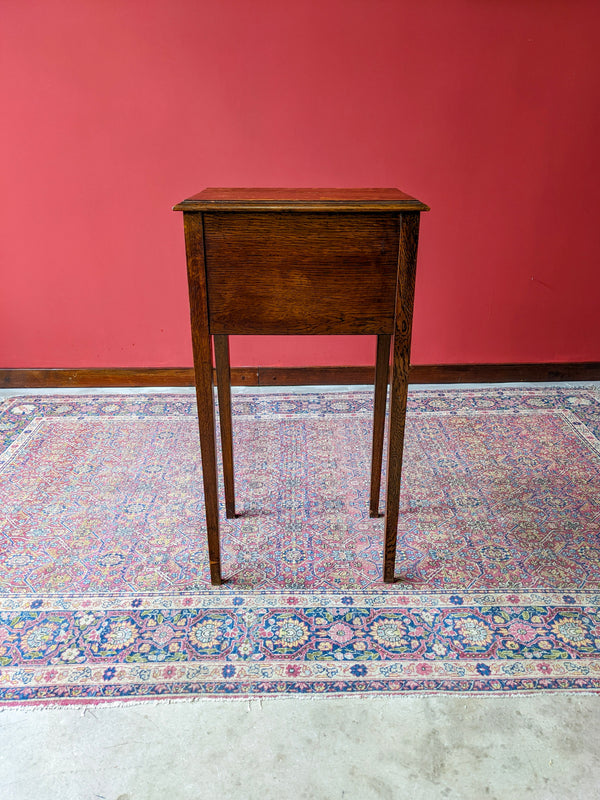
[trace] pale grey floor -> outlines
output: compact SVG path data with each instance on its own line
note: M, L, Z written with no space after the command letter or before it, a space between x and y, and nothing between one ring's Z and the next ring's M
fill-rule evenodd
M517 797L544 800L593 800L600 797L600 697L589 695L498 697L435 697L280 699L257 701L208 701L124 707L29 711L7 710L0 714L0 795L4 800L89 799L122 800L199 800L203 798L229 798L233 800L437 800L512 800Z
M540 800L600 800L600 696L574 693L493 697L441 695L382 698L277 698L250 702L225 700L56 709L6 709L0 713L0 800L201 800L208 797L238 800L389 800L483 800L525 798ZM262 391L307 391L307 387L278 387ZM359 387L308 387L312 390L341 390ZM25 393L21 390L1 390L0 397ZM243 392L257 392L256 387L246 387ZM97 392L88 388L77 393Z

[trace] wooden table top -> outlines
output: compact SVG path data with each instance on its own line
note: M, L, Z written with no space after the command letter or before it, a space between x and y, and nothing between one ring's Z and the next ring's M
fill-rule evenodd
M330 188L207 188L174 206L175 211L281 211L369 212L376 211L400 212L409 211L428 211L429 207L418 200L395 188L354 188L350 189Z

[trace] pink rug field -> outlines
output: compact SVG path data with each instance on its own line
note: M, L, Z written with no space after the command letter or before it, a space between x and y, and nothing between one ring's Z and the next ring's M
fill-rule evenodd
M593 388L543 388L415 391L410 394L398 539L397 584L385 586L381 579L383 521L368 516L372 399L370 393L233 395L237 520L221 519L224 586L215 589L209 583L200 461L194 397L187 394L21 396L3 401L0 412L0 704L28 704L206 696L248 697L272 694L439 692L598 691L600 680L600 394Z

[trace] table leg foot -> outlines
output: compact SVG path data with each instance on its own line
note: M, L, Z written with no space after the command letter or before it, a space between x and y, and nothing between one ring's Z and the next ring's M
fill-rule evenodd
M219 563L210 563L211 584L214 586L220 586L223 582Z

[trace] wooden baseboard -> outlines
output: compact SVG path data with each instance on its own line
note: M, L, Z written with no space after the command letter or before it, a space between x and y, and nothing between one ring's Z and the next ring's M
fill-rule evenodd
M92 369L0 369L0 388L51 388L189 386L194 385L194 372L192 368L98 368ZM574 363L413 365L410 369L410 382L415 384L432 383L483 383L600 380L600 361ZM340 367L244 367L231 369L232 385L266 386L289 385L351 385L372 384L374 380L374 367Z
M470 364L416 365L410 367L410 383L479 383L589 381L600 381L600 362L566 362L562 363L485 364Z

